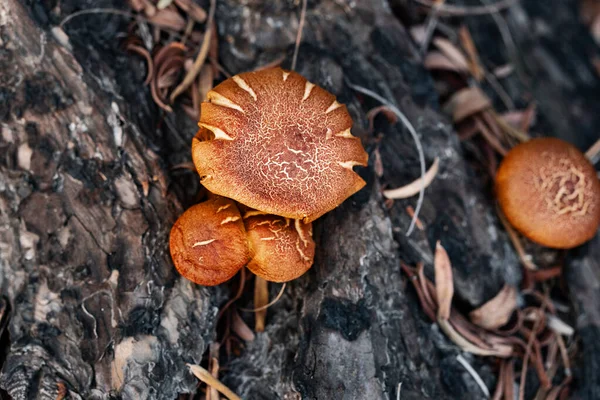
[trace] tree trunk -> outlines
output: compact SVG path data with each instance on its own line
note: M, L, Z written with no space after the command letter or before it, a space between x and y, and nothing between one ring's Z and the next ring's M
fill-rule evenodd
M48 10L39 2L27 7L16 0L4 0L0 8L0 291L10 306L10 347L0 375L0 386L16 399L56 399L63 385L73 398L105 398L118 393L125 399L149 398L168 399L196 391L196 381L184 364L200 362L209 342L214 341L216 309L227 298L225 288L206 289L178 277L168 255L168 232L176 217L197 198L198 184L194 176L176 174L170 167L188 159L195 126L169 114L161 125L133 61L115 50L118 33L127 30L121 16L106 14L80 16L65 27L70 42L50 29L57 23L56 9ZM369 167L360 171L368 186L315 223L316 259L311 271L291 283L280 301L268 311L267 325L221 375L226 384L245 399L396 399L400 390L402 399L484 399L484 394L456 358L460 351L422 312L416 295L400 268L400 260L412 264L423 261L431 278L434 245L439 239L452 260L457 301L468 310L492 298L505 283L516 286L521 282L521 265L496 215L490 177L473 170L449 121L441 115L433 82L411 37L385 0L364 0L349 7L344 1L309 1L297 71L338 96L355 119L353 134L362 138L370 157ZM289 67L298 25L298 8L290 2L219 0L216 15L223 67L233 73L250 70L287 54L284 67ZM411 219L405 207L416 206L416 197L385 206L380 183L401 186L419 177L418 156L409 133L400 123L391 125L378 118L371 134L365 113L379 104L349 88L349 82L375 91L399 106L419 132L428 166L438 157L441 169L426 194L420 219L425 227L405 236ZM573 140L588 144L590 132L599 125L590 92L556 90L559 80L540 81L532 96L540 98L542 122L561 118L554 113L568 102L583 104L590 128ZM585 366L576 381L583 400L599 388L594 373L600 351L593 340L600 323L581 324ZM576 271L584 267L597 277L600 267L589 245L572 258L567 275L581 314L589 309L583 291L596 289ZM489 360L463 354L492 390L496 375ZM541 11L529 0L509 11L509 21ZM61 14L95 4L63 0ZM506 84L512 97L523 88L516 76ZM541 40L531 45L540 52L554 45ZM525 40L525 27L519 25L518 44ZM568 110L568 120L577 123L575 110ZM415 8L413 3L391 2L399 7ZM384 176L375 176L379 156ZM553 21L553 15L535 15L542 21ZM570 49L582 58L583 49ZM280 288L272 284L272 296Z

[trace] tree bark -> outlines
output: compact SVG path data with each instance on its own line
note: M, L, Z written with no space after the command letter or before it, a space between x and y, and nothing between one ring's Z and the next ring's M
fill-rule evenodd
M184 363L199 363L208 343L214 339L216 309L227 296L223 287L208 290L178 277L168 254L168 232L176 217L196 198L197 179L174 174L168 167L188 159L194 127L173 115L166 116L162 129L137 72L128 72L137 64L110 49L118 32L127 29L116 15L87 16L67 29L71 48L60 45L51 30L52 13L37 2L28 9L16 0L5 0L0 6L0 123L0 289L10 305L10 347L0 375L0 386L16 399L55 399L62 384L74 398L146 398L171 399L196 390L196 383ZM364 0L351 6L338 1L309 1L297 71L338 96L355 119L353 133L361 138L370 155L369 167L360 171L368 186L314 224L317 254L312 270L290 284L281 300L269 310L266 328L230 363L221 378L244 399L396 399L400 390L402 399L484 399L483 393L456 358L460 352L422 312L416 296L398 264L423 261L431 278L434 244L440 240L452 260L457 302L470 309L492 298L505 283L517 286L521 279L520 263L497 217L489 177L472 170L449 121L441 115L433 83L411 38L385 0ZM218 0L217 15L221 62L232 74L252 69L285 55L284 67L289 67L298 25L298 8L284 1L245 2ZM381 195L381 184L401 186L419 177L418 155L406 127L377 119L374 133L368 131L367 111L380 104L350 89L348 82L373 90L399 106L419 132L428 166L439 157L441 170L427 191L420 218L425 228L405 236L410 220L406 206L416 206L416 198L397 201L388 209ZM496 375L488 360L463 354L492 390ZM598 384L592 375L598 359L590 355L580 381L581 393L593 393ZM571 263L572 272L584 264L597 271L589 246ZM384 176L374 176L379 153ZM77 2L62 3L65 15ZM583 339L584 346L593 346L593 335ZM585 94L569 92L579 102ZM533 97L547 93L542 85ZM542 114L554 112L550 104ZM272 284L272 296L280 288Z

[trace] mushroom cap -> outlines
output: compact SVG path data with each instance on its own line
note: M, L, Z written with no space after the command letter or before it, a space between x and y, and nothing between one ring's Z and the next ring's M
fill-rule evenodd
M337 102L335 96L294 72L274 68L255 72L242 73L226 80L210 91L201 107L200 129L192 144L192 155L202 183L209 191L235 200L250 207L267 213L310 222L341 204L344 200L362 188L366 184L351 168L356 165L366 166L368 158L359 139L351 135L352 119L345 106Z
M235 275L250 259L250 254L243 221L236 205L232 200L216 196L206 201L193 206L184 212L175 223L171 230L170 239L170 252L176 268L182 276L196 283L207 286L213 286L225 282Z
M506 156L499 167L496 178L496 193L502 210L511 224L526 237L544 246L556 248L570 248L580 245L594 236L600 222L600 182L593 166L579 150L567 142L553 138L541 138L528 141L513 148Z
M249 211L244 218L252 259L248 265L248 269L265 280L273 282L285 282L295 279L303 274L312 266L315 249L315 244L312 238L312 223L305 223L301 221L254 211Z

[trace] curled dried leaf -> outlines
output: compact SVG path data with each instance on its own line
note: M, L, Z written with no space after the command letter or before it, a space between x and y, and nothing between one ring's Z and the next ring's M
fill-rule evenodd
M452 62L457 66L460 70L469 71L469 64L463 52L450 41L444 38L438 37L433 39L433 44Z
M447 320L450 316L451 305L454 292L453 283L453 277L451 263L447 253L439 241L437 241L436 246L434 262L435 280L435 284L438 306L438 320Z
M422 182L421 178L419 178L407 185L394 189L386 190L382 192L385 198L392 199L401 199L410 197L415 195L419 193L421 188ZM439 158L436 157L432 165L425 174L423 178L424 182L424 187L427 188L435 178L438 172L439 168Z
M516 308L517 304L517 292L515 288L511 286L505 285L498 293L496 296L469 314L471 321L477 325L489 330L494 330L504 325L509 321L511 316Z
M444 112L452 116L454 123L459 122L479 112L489 109L492 105L492 103L482 90L476 87L469 87L456 92L444 106Z

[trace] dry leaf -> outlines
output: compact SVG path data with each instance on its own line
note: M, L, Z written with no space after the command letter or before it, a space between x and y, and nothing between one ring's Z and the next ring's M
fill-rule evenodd
M245 322L244 322L237 311L233 312L232 326L232 330L242 339L247 342L251 342L255 339L255 335Z
M176 5L186 12L191 18L198 22L203 23L207 20L207 13L203 8L196 4L194 0L174 0Z
M433 44L452 62L459 68L462 70L469 71L469 64L466 58L460 49L456 47L453 43L446 39L441 37L437 37L433 39Z
M382 192L385 198L392 199L401 199L410 197L415 195L419 193L421 188L422 182L421 178L419 178L407 185L394 189L386 190ZM435 178L438 172L439 168L439 158L436 157L432 165L429 169L424 176L424 187L427 188Z
M444 112L452 116L454 122L457 123L474 114L490 108L492 104L488 97L487 97L483 91L476 87L469 87L456 92L444 106Z
M459 36L462 46L466 52L469 58L469 65L472 76L480 83L483 79L485 74L481 66L477 50L469 31L467 27L464 25L459 28Z
M185 20L178 12L168 8L166 9L160 10L155 14L148 18L150 22L162 28L169 29L176 31L180 31L184 29L186 24Z
M424 24L420 24L422 25L416 25L412 26L409 30L411 36L416 43L420 45L426 40L427 35L426 30L427 30Z
M468 73L470 70L462 68L447 57L446 55L439 51L430 51L426 56L424 60L424 65L426 69L431 70L444 70L453 71L459 73Z
M262 278L256 275L255 279L254 302L254 306L257 311L255 311L255 332L263 332L265 327L265 321L267 312L267 308L262 308L267 305L269 301L268 282Z
M436 295L438 304L438 320L447 320L450 316L451 305L454 291L453 286L453 279L451 263L447 253L438 240L436 246L434 263Z
M515 288L511 286L505 285L496 296L469 314L471 321L475 324L489 330L493 330L499 328L508 322L517 305L517 292Z

